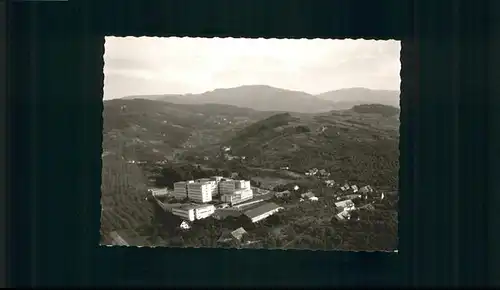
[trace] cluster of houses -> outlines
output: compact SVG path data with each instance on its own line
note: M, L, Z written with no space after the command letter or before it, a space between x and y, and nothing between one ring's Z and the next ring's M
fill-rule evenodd
M324 169L313 168L308 170L305 173L306 176L314 176L322 178L326 178L330 176L331 174L327 171Z
M339 185L340 190L344 191L343 192L351 191L354 193L358 193L356 192L363 193L369 193L374 192L374 189L369 185L364 186L360 188L355 184L351 185L347 182L340 186ZM333 187L337 184L336 183L335 181L330 179L331 180L325 180L324 182L327 187Z
M350 212L356 209L354 202L350 199L345 200L341 201L335 203L336 208L339 212L335 217L339 220L343 220L352 218Z
M218 155L218 157L222 157L225 160L246 160L246 156L242 156L232 155L231 152L231 147L229 146L223 146L221 147L221 151ZM205 156L207 157L204 157L205 160L209 160L209 157Z

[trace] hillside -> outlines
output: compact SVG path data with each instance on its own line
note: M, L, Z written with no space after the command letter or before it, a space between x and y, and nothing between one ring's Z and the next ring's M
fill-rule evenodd
M368 113L360 113L353 110L346 110L317 114L294 114L287 113L275 115L255 123L243 129L235 136L225 141L222 145L231 147L231 155L246 156L246 166L253 167L278 169L283 166L290 166L290 170L301 173L314 167L327 169L331 174L334 180L348 180L383 186L397 187L397 181L399 162L399 123L397 115L388 117L380 114ZM218 153L219 148L209 147L204 150L196 150L185 154L192 154L198 156L210 156Z
M380 104L399 108L400 100L400 95L399 91L381 90L372 90L364 88L350 88L346 89L342 89L327 92L317 95L318 98L334 102L334 107L339 110L345 109L349 109L356 105L367 104Z
M149 161L171 160L180 152L189 148L218 142L224 138L228 138L248 124L275 114L271 112L259 112L254 110L225 105L188 105L172 104L167 102L136 99L132 100L118 99L104 102L103 122L102 187L102 215L101 232L107 233L113 230L125 229L135 229L149 224L152 213L151 209L144 199L148 185L147 173L134 161Z
M129 100L117 99L104 102L103 147L105 152L109 152L124 156L129 160L141 160L171 158L174 153L181 149L219 142L223 138L253 122L274 114L269 112L259 112L254 110L227 105L210 104L200 105L192 105L174 104L166 102L139 99Z
M351 110L357 113L364 114L376 114L380 115L384 117L395 117L399 115L401 111L397 108L390 106L378 104L364 104L362 105L357 105L352 107Z
M262 111L278 111L311 113L326 112L335 109L349 109L355 105L370 103L377 103L399 107L399 92L395 91L382 91L356 88L333 91L321 94L316 96L303 92L287 90L263 85L248 85L234 88L222 89L218 89L200 94L172 95L155 95L131 96L123 98L130 99L140 98L154 100L160 100L178 104L202 104L206 103L225 104L241 107L249 108Z

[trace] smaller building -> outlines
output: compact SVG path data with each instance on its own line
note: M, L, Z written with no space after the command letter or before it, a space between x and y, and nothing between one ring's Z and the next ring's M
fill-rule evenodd
M275 195L275 197L280 198L287 197L291 195L291 192L288 190L287 190L280 192L276 192Z
M350 219L350 217L351 217L349 212L345 210L341 212L336 215L335 214L336 219L340 221L348 219Z
M174 215L178 216L189 221L193 221L196 219L195 216L195 211L194 213L195 206L190 204L187 204L177 207L171 209L171 213Z
M352 185L351 188L355 194L358 190L358 187L356 185Z
M318 197L314 196L312 197L310 197L309 200L312 201L318 201Z
M203 219L208 217L215 213L215 206L213 205L198 205L200 206L196 206L194 210L195 210L195 218L199 220L199 219Z
M348 194L350 195L346 195L342 197L346 199L350 199L352 200L357 198L361 198L363 196L359 194Z
M253 208L248 210L244 212L245 217L246 216L254 223L258 222L272 215L277 212L283 208L274 203L265 203Z
M178 226L183 230L189 230L191 227L192 226L188 223L190 222L185 221L181 221L183 222Z
M347 184L345 184L341 187L339 188L343 191L349 190L350 187L349 184L345 183Z
M206 218L212 215L215 211L215 206L208 204L185 204L171 209L172 214L180 217L188 221L192 222L192 221Z
M243 236L247 234L246 230L243 228L241 227L237 229L232 232L231 233L232 236L240 242L243 237Z
M315 195L310 191L307 192L300 195L302 196L300 197L305 198L309 198L309 199L313 197L315 197Z
M241 227L231 232L227 231L222 234L219 238L217 242L222 243L226 243L224 244L231 243L240 243L243 237L244 236L248 234L244 228Z
M347 211L354 210L355 208L355 206L351 199L347 199L349 200L339 201L341 202L336 202L335 205L337 208L342 209Z
M168 195L168 189L166 188L152 188L148 189L148 192L154 196L164 196Z
M359 190L359 192L364 193L369 193L373 192L373 188L369 185L368 185L361 187Z
M333 180L326 180L325 183L328 187L331 187L335 185L335 181Z

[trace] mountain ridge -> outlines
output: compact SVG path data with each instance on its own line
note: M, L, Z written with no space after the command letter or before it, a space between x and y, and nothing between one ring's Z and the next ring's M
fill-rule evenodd
M228 88L219 88L199 94L174 94L152 95L136 95L124 97L120 99L145 99L170 102L177 104L224 104L253 109L260 111L283 111L307 113L316 113L325 112L333 110L342 110L349 109L356 105L378 103L378 104L394 106L399 108L399 91L385 90L375 90L364 88L348 88L330 91L315 95L300 91L278 88L267 85L243 85L238 87Z

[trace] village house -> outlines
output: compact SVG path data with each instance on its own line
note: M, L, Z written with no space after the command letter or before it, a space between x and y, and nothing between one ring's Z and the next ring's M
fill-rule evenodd
M330 173L325 170L326 169L321 169L320 171L319 169L319 174L324 177L326 177L330 176Z
M182 221L180 225L179 226L180 229L185 230L189 230L191 228L190 224L186 221Z
M359 194L350 194L348 195L342 196L342 198L353 200L353 199L360 198L363 196Z
M335 185L335 181L333 180L325 180L325 184L329 187L331 187Z
M341 187L339 188L343 191L345 191L349 189L350 188L349 184L345 183L347 184L345 184Z
M314 169L309 169L309 170L305 172L305 175L309 176L313 176L317 174L318 173L318 169L316 168L312 168Z
M226 243L224 244L231 243L240 243L243 237L244 236L248 234L244 228L241 227L231 232L227 231L222 234L217 241L219 243Z
M372 187L370 185L366 185L366 186L360 188L359 191L359 192L364 193L370 193L374 191Z
M349 212L345 210L343 210L343 211L339 213L336 215L334 216L338 219L337 220L341 221L346 219L350 219L350 217L351 217Z
M343 210L348 210L346 211L354 210L355 208L355 206L351 199L347 199L349 200L346 200L338 202L335 203L336 208Z
M307 198L309 199L316 196L310 191L307 192L302 194L301 195L302 198Z
M365 205L360 207L360 209L373 210L375 209L373 205L371 204L367 204Z
M291 192L288 190L287 190L280 192L276 192L275 195L276 198L280 198L287 197L291 195Z
M351 188L355 194L358 190L358 187L356 185L352 185Z

